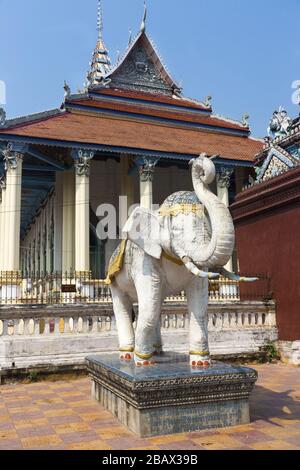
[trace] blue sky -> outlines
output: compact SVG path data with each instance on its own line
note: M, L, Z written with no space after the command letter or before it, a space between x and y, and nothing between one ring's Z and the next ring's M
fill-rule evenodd
M250 114L253 134L264 137L272 111L282 104L294 118L300 112L299 106L292 103L292 82L300 79L300 51L299 34L300 0L184 0L148 0L149 11L147 29L174 78L183 84L185 95L202 99L210 93L213 97L214 112L239 120L246 111ZM63 81L67 80L73 91L82 86L96 39L97 0L0 0L0 80L5 81L7 89L7 100L6 109L9 117L22 115L60 106L63 98ZM140 25L143 9L143 0L104 0L104 10L105 42L114 61L118 50L123 52L126 47L130 28L136 33Z

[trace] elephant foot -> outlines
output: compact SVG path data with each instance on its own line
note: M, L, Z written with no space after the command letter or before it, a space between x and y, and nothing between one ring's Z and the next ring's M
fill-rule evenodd
M129 361L133 360L134 356L134 352L132 347L131 351L130 349L124 350L120 350L119 355L120 360Z
M211 361L210 356L206 354L207 355L200 354L202 355L196 354L190 354L190 365L193 367L208 367L211 365Z
M120 356L120 360L130 361L132 360L134 356L133 353L121 353Z
M134 357L135 365L138 367L153 366L157 364L153 358L153 354L149 355L137 355L136 353Z

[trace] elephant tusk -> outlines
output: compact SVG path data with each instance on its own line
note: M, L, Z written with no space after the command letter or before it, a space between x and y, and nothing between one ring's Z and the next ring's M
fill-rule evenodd
M189 272L198 277L205 279L214 279L219 277L220 275L219 273L215 273L207 272L200 270L189 258L185 257L182 260Z
M220 271L220 275L221 275L228 279L232 281L241 282L255 282L259 280L259 278L255 277L252 278L242 277L234 273L228 271L224 268L223 267Z

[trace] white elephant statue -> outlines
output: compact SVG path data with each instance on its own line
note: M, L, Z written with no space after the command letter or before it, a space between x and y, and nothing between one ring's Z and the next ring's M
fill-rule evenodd
M231 258L235 243L234 225L229 210L209 189L209 185L214 181L216 173L214 163L203 153L199 158L192 161L192 175L195 192L179 192L168 197L157 213L141 208L135 210L124 227L126 237L113 255L106 282L110 284L118 332L121 359L128 360L134 359L137 366L146 366L155 364L155 357L162 352L162 344L160 328L162 303L167 296L175 295L182 291L186 291L190 323L190 364L195 367L210 366L210 355L208 341L208 281L221 275L233 280L243 280L252 281L256 279L242 279L223 268ZM132 314L133 305L138 301L139 311L137 326L134 330Z

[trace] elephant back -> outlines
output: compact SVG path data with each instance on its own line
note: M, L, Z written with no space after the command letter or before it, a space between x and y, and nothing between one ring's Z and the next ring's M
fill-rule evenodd
M168 197L164 202L161 207L159 211L159 216L167 216L171 215L175 216L181 213L188 214L192 212L200 216L204 216L204 206L200 202L195 192L185 191L181 191L173 194Z

